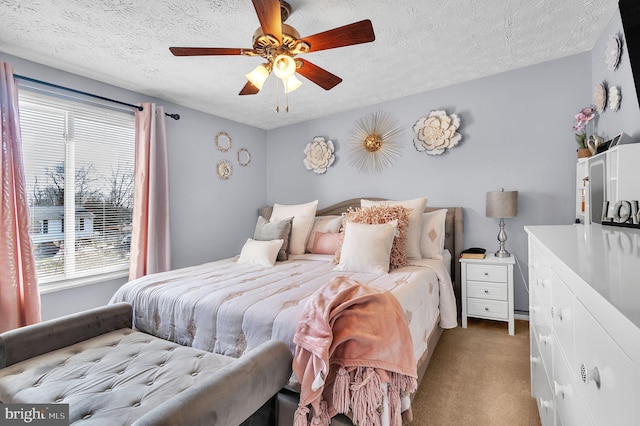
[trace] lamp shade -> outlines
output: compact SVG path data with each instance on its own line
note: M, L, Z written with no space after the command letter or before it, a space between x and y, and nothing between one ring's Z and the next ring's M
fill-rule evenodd
M279 78L283 80L291 76L295 73L296 67L295 61L289 56L284 54L280 54L274 59L273 70L274 74Z
M285 81L284 79L285 93L289 93L292 92L297 89L302 85L302 82L294 75L290 75Z
M268 77L270 72L269 68L263 64L256 67L250 74L246 74L246 78L257 88L261 91L264 83Z
M502 189L499 191L486 192L486 216L492 218L511 218L517 216L517 201L518 191L505 191Z

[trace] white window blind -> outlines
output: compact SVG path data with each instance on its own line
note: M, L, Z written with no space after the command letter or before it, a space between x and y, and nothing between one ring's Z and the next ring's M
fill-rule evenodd
M30 233L34 248L38 280L43 285L124 270L128 270L133 200L135 142L135 125L133 113L34 92L21 88L19 92L20 121L22 134L23 153L29 201Z

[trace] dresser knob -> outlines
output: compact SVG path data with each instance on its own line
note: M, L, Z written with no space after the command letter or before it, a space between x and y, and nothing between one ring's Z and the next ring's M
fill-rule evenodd
M572 389L570 385L564 385L560 384L554 380L554 394L561 397L565 400L565 397L571 397L572 393Z
M489 307L485 306L484 309L484 310L488 312L489 311Z
M580 368L580 373L582 381L587 385L591 380L595 383L597 388L600 389L601 385L601 381L599 371L597 367L589 368L585 363L581 363Z
M552 409L553 407L553 401L551 400L544 400L541 396L539 399L539 404L541 408L548 409Z
M558 318L561 322L563 318L562 315L562 308L553 306L551 308L551 316L553 319Z
M539 334L538 340L540 344L549 345L551 344L553 338L551 335L545 336L541 334Z
M484 272L484 275L487 276L489 275L488 272Z
M489 294L489 290L486 290L485 288L484 292L485 294Z
M541 358L537 356L530 356L530 361L532 364L536 364L536 365L540 364Z

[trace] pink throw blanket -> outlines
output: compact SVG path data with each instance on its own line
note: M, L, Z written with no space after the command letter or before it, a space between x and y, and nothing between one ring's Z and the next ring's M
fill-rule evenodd
M401 306L392 294L381 288L361 284L345 277L337 277L322 287L307 301L293 341L297 345L293 363L293 372L301 385L300 402L295 417L294 426L315 425L328 425L330 418L339 413L351 413L354 424L371 425L381 425L380 414L386 398L392 425L400 425L411 417L410 408L402 413L401 398L415 391L417 387L417 369L410 332Z

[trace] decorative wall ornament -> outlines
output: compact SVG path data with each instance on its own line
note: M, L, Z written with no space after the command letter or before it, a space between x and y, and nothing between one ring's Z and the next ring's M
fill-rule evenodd
M458 144L462 137L457 131L460 125L460 119L458 115L454 113L448 116L444 110L434 110L426 117L420 118L412 128L416 133L413 143L416 149L421 152L425 152L430 155L436 155L441 154L447 149L453 148Z
M219 178L223 180L226 180L230 178L232 173L232 166L230 162L224 159L219 161L218 162L216 166L216 172Z
M606 84L603 80L597 84L595 88L594 99L596 109L600 114L605 110L607 103L607 91Z
M314 137L313 141L307 144L304 150L305 157L304 164L307 170L313 170L314 173L319 174L325 173L335 160L334 150L335 152L334 143L330 140L327 140L323 137Z
M237 160L239 165L244 167L248 165L251 161L251 156L249 151L245 148L239 148L237 152Z
M396 126L389 114L380 111L369 115L363 118L358 120L348 143L348 154L350 158L349 163L360 171L366 173L379 173L385 168L392 165L395 159L400 155L401 146L396 138L403 132L400 128Z
M215 137L215 143L218 150L222 152L226 152L229 151L232 145L232 141L229 135L225 132L218 132Z
M609 109L612 111L618 111L620 106L621 97L621 93L619 88L616 86L614 86L609 89L609 97L608 101L609 105Z
M620 37L617 35L611 35L607 43L605 53L605 62L609 71L614 71L618 67L620 59L622 47L622 43Z

